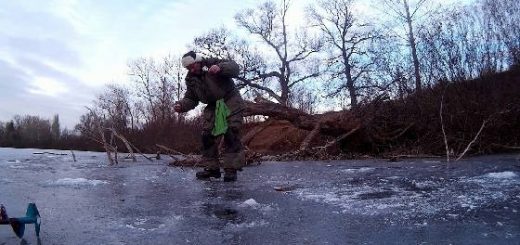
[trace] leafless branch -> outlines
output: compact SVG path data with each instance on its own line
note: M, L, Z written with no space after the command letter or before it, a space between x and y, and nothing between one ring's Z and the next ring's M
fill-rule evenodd
M462 152L456 160L457 161L459 161L466 153L476 141L478 138L478 137L484 128L486 124L488 121L488 119L484 120L479 130L471 142L467 145L466 149Z
M446 160L448 164L450 162L450 158L449 147L445 130L444 126L443 117L443 110L444 92L441 99L440 111L439 114L440 115L441 127L442 130L445 147L446 153Z

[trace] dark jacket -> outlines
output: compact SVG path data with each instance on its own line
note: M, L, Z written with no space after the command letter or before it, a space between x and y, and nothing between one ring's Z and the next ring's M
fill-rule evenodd
M219 73L214 75L205 71L200 75L196 75L188 73L185 79L186 83L186 91L183 99L179 101L183 112L191 110L197 106L199 102L200 102L210 105L214 105L216 101L223 98L227 100L229 98L236 95L239 95L232 78L237 77L239 73L239 67L236 62L229 60L224 60L213 58L207 58L201 62L204 69L208 69L213 65L218 65L221 69Z

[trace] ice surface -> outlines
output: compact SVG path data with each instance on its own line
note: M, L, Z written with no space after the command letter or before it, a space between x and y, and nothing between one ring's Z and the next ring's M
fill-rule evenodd
M13 183L13 180L12 180L8 178L2 178L4 179L0 179L0 184L6 184Z
M63 178L57 180L52 183L53 185L62 186L96 186L102 184L106 184L109 182L105 181L92 179L78 178Z
M495 172L486 174L485 176L489 178L505 179L509 179L514 178L519 176L515 173L511 171L505 171L503 172Z
M128 163L122 162L116 166L109 166L104 153L76 152L78 162L73 162L70 156L52 158L32 154L35 150L0 149L0 183L2 196L14 214L23 213L28 202L36 202L44 219L48 220L43 233L47 244L184 244L256 244L259 240L266 244L380 244L384 243L399 244L427 243L432 244L514 244L519 238L518 228L520 172L515 159L491 156L481 161L469 160L446 168L444 162L416 160L393 163L378 160L354 161L272 163L244 169L237 183L228 184L221 181L202 182L195 179L196 169L169 168L166 161ZM0 229L0 244L17 244L21 242L7 229ZM25 235L29 244L38 244L31 233ZM287 191L281 192L272 189L278 186ZM15 170L9 166L24 166Z

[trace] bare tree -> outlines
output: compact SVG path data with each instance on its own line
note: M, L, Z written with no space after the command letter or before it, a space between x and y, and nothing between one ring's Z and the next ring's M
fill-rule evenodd
M296 86L293 90L291 94L292 98L289 99L293 102L293 107L302 111L309 114L313 114L316 113L317 106L320 102L318 89L308 87L304 86Z
M430 0L416 0L411 2L408 0L383 0L383 12L391 14L400 21L405 24L406 34L405 40L409 47L413 64L415 80L416 91L420 91L422 86L420 69L421 65L418 53L416 35L416 23L419 16L427 15L433 12L432 8L427 8L425 4L432 1ZM380 0L376 2L380 5Z
M140 58L132 61L128 64L130 70L129 74L134 82L136 96L142 101L135 106L141 110L143 115L145 115L147 122L157 122L161 124L167 123L177 120L177 115L173 111L173 103L180 98L184 89L183 79L186 71L181 65L179 56L169 55L158 61L151 59Z
M255 97L256 93L263 92L274 98L278 95L274 90L270 88L265 78L267 67L265 60L259 51L245 40L235 35L229 30L224 27L212 29L206 33L194 38L192 49L208 57L214 57L224 59L232 59L239 65L240 69L237 86L240 88L246 88L245 94L251 97Z
M229 59L234 58L235 54L235 47L232 47L238 43L237 38L232 35L231 31L224 27L212 29L205 33L201 35L194 38L192 47L191 48L207 57L214 57L222 59Z
M14 118L14 123L13 128L15 128L18 134L19 139L21 144L33 144L40 147L44 146L48 146L52 140L51 124L49 120L43 119L37 116L33 116L27 115L23 116L15 115Z
M82 136L87 138L102 145L106 152L108 161L110 165L118 164L118 140L124 145L129 154L129 156L134 162L137 161L134 152L135 150L142 156L150 161L153 161L145 155L119 132L114 127L114 123L106 119L106 115L100 115L97 113L104 113L100 108L94 109L86 107L89 112L81 116L80 123L75 128L80 132Z
M171 99L167 100L166 95L164 101L168 101L169 106L173 102L181 99L184 93L185 89L184 79L187 72L182 65L180 61L180 57L173 55L169 55L163 58L163 68L165 79L163 79L164 84L163 88L169 93L164 93L169 95ZM171 111L174 107L170 107L168 111L169 115L177 115L182 121L185 116L176 114Z
M264 60L273 60L273 62L267 62L265 67L270 68L264 72L259 70L254 78L244 78L240 80L247 85L266 92L280 104L290 105L289 99L292 88L296 85L312 78L317 78L320 74L319 69L309 69L297 71L301 65L307 61L311 55L317 53L321 48L322 44L319 40L313 39L303 30L294 35L288 29L287 16L290 6L290 0L282 0L280 6L272 2L266 2L260 5L258 8L245 10L235 16L238 25L244 28L254 36L260 38L261 42L266 45L267 49L275 54L271 57L265 54L263 54ZM279 92L277 92L269 86L264 86L257 83L257 81L269 81L273 78L277 83Z
M423 63L424 75L429 79L456 81L460 81L502 71L515 64L514 52L514 42L519 43L520 31L519 27L516 35L504 34L503 25L504 21L514 18L499 14L501 8L493 3L481 2L477 4L451 9L445 9L438 15L423 24L423 31L419 34L423 44L419 47L424 58ZM513 23L510 32L515 34L515 28ZM499 22L494 19L505 19Z
M371 40L369 44L368 53L368 57L373 64L369 72L365 73L365 77L362 82L367 84L359 87L360 93L364 95L364 99L367 99L373 96L378 97L382 92L388 95L392 98L398 98L402 99L413 92L415 86L415 82L413 78L413 69L408 64L407 58L402 55L401 46L397 37L393 36L379 36ZM377 33L384 33L384 31L376 30Z
M173 104L180 99L184 90L184 77L186 73L186 69L183 68L180 61L180 56L168 55L162 59L161 63L156 68L156 72L159 86L158 89L157 105L160 117L163 122L171 122L176 120L176 114L173 110Z
M332 56L329 64L335 68L331 77L343 80L331 95L338 95L342 90L347 89L350 99L350 104L353 108L358 106L359 86L358 81L367 73L374 63L369 59L367 47L366 43L377 37L371 29L371 26L365 23L361 23L353 16L352 9L353 0L320 0L316 6L311 6L308 11L312 24L320 30L324 36L325 41L331 50Z
M51 132L53 140L57 141L60 139L61 133L60 127L59 116L57 113L56 115L54 115L51 125Z
M496 27L501 38L507 47L511 66L520 66L520 2L515 0L504 0L500 1L482 0L481 1L484 14L488 19L491 19L492 23Z
M147 117L147 121L153 121L158 118L157 113L154 109L155 101L157 96L155 82L153 75L155 63L152 59L139 58L129 62L128 66L129 68L129 74L136 86L136 92L138 97L142 98L144 104L142 108L142 113Z
M127 129L127 127L134 128L135 121L132 112L130 98L129 99L130 94L129 90L121 86L113 84L107 86L107 90L103 93L97 97L97 99L94 103L99 110L100 115L104 117L107 122L118 131L123 131Z

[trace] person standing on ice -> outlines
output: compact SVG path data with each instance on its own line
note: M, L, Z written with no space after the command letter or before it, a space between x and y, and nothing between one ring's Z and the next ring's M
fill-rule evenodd
M245 155L240 137L240 128L242 124L242 112L244 109L244 102L239 92L236 88L232 78L237 77L239 73L239 67L236 62L229 60L225 60L214 58L206 58L199 54L191 51L183 55L181 62L184 68L188 69L188 73L185 79L187 88L183 98L174 104L174 110L179 113L188 111L193 109L201 102L207 105L203 112L204 122L202 134L202 151L203 161L206 167L203 170L196 173L197 179L204 180L208 180L212 177L217 178L221 177L220 167L224 169L224 182L232 182L237 180L237 170L241 170L245 163ZM218 158L218 147L216 143L216 138L222 134L224 138L224 144L223 161L221 165Z

